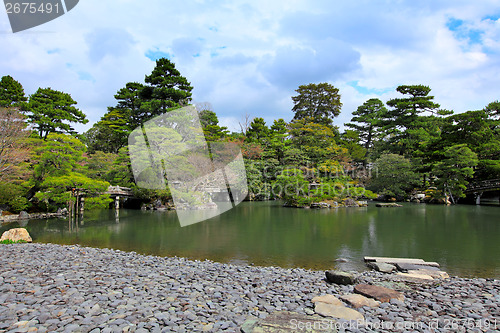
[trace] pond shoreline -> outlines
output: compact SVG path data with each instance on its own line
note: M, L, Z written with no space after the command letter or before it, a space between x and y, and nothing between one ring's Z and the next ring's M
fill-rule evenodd
M40 332L63 331L80 332L215 331L239 332L239 328L249 317L264 318L276 311L289 311L310 316L314 311L312 297L328 294L338 296L352 293L353 287L326 283L324 271L270 267L242 266L174 257L157 257L109 249L32 243L0 246L0 330L20 329L27 332L31 326ZM398 285L405 296L404 302L383 303L380 307L357 309L364 315L367 324L409 322L428 326L441 325L436 331L445 331L446 325L475 325L478 332L485 331L487 324L500 328L500 281L492 279L466 279L453 277L430 284ZM386 279L383 273L370 271L359 274L358 283L375 284ZM358 327L362 333L368 328Z

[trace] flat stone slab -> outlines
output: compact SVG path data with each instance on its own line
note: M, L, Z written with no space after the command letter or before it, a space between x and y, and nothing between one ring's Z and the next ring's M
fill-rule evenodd
M364 321L364 316L356 310L343 306L339 306L325 303L321 302L317 302L315 305L315 312L321 316L330 317L338 319L342 319L351 321L352 320L357 321L359 320Z
M353 274L341 271L326 271L325 273L327 281L331 283L333 283L341 285L350 285L354 284L356 279L354 275Z
M402 205L395 203L378 203L377 202L376 207L390 207L388 208L397 207L403 207Z
M260 320L254 317L248 318L243 324L240 329L242 333L268 333L303 332L314 333L325 332L325 328L330 332L337 332L331 323L326 322L324 318L316 315L311 316L287 311L279 311L271 314L263 320Z
M365 262L369 262L386 263L395 265L398 264L405 264L422 265L427 266L440 267L439 263L433 262L426 262L422 259L406 258L401 258L379 257L373 257L365 256L364 259Z
M421 264L398 263L397 263L395 265L398 270L403 272L407 272L409 270L420 270L422 269L439 271L439 268L434 266Z
M334 305L343 306L343 303L336 297L332 295L326 294L328 295L317 296L312 299L313 304L314 303L321 302Z
M390 273L397 270L396 266L390 264L379 262L381 263L375 262L368 262L367 265L368 267L376 270L380 272L386 273Z
M359 284L354 287L354 292L361 295L372 298L381 302L390 302L391 299L396 299L404 302L404 295L400 292L387 288L379 286L373 285L363 284Z
M431 276L426 274L420 273L406 273L398 272L396 275L400 277L411 281L411 280L415 279L419 280L433 280L435 279Z
M380 304L380 302L370 298L368 298L362 295L358 294L350 294L346 295L340 296L340 298L351 306L355 308L359 308L364 306L373 307L378 307Z
M423 274L428 275L434 278L442 279L446 279L450 277L449 276L446 272L438 270L419 269L417 270L408 270L408 272L406 273L413 274Z

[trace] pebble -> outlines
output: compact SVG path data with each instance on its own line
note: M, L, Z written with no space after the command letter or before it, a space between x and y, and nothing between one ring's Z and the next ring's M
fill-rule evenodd
M250 316L263 319L275 311L286 310L309 315L314 315L312 299L317 296L329 294L337 297L351 293L354 287L333 285L324 281L324 272L293 268L244 266L174 257L158 257L108 249L33 243L26 244L0 245L0 330L8 332L34 331L41 332L235 332ZM389 303L382 303L379 308L364 307L359 309L365 318L364 326L345 329L354 332L394 332L396 325L411 323L421 326L398 331L421 332L427 331L446 332L449 325L458 325L457 331L500 331L500 281L493 279L465 279L453 277L445 280L437 280L436 284L413 284L401 292L405 293L405 302L393 300ZM386 279L389 275L373 271L357 274L358 283L370 283Z

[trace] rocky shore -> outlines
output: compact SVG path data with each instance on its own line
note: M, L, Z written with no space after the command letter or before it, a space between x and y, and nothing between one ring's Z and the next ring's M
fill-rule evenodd
M325 281L325 272L267 267L242 266L174 257L161 258L116 250L46 244L13 244L0 246L0 331L13 332L240 332L243 324L250 318L263 319L284 311L317 318L313 298L324 295L332 295L346 301L345 295L353 293L355 286L331 284ZM357 275L357 283L386 286L404 294L404 300L393 299L374 307L365 306L355 309L364 316L364 322L345 322L322 316L325 324L314 331L394 332L500 332L500 281L491 279L467 279L455 277L425 283L395 282L390 274L368 271ZM296 320L293 324L294 332L305 332L308 326Z

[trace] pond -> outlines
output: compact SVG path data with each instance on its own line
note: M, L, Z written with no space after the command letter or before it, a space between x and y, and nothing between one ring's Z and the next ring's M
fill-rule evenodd
M500 278L500 207L458 205L449 207L436 205L406 204L401 208L378 208L371 204L363 208L345 208L320 210L285 208L278 202L244 202L234 209L207 221L181 228L174 211L161 212L155 211L120 210L118 217L113 210L87 212L80 223L71 223L65 219L32 220L24 224L36 242L66 244L78 244L95 247L104 247L163 256L181 256L196 259L209 259L215 261L269 266L296 267L325 270L334 268L364 270L363 256L378 256L419 258L440 263L442 268L451 275ZM14 224L1 226L0 232L18 225ZM336 258L346 258L348 263L335 262Z

